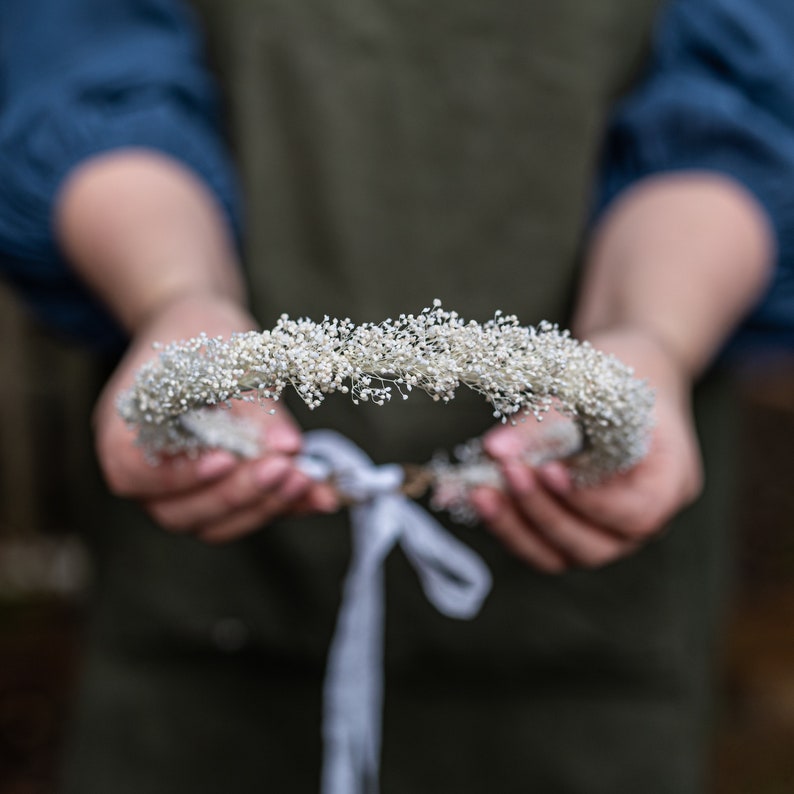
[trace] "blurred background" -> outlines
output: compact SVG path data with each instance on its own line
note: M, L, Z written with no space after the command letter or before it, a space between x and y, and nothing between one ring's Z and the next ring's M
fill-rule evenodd
M0 794L41 794L54 791L54 779L75 678L77 657L84 614L84 595L91 576L79 536L89 517L95 480L90 476L92 455L87 431L93 388L93 364L84 353L59 343L37 328L4 289L0 289L0 552Z
M36 328L7 292L0 288L0 359L0 582L0 794L56 794L55 777L76 678L81 633L85 623L85 594L92 574L79 536L91 520L92 494L95 490L88 425L97 376L94 364L86 354L52 338ZM710 794L790 794L794 788L794 486L790 461L794 447L794 358L749 366L736 375L736 393L740 404L741 478L735 499L735 534L737 545L736 576L720 660L721 683L712 754Z

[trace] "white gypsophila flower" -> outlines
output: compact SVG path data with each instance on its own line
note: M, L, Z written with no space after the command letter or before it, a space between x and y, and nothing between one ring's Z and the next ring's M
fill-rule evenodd
M533 414L539 421L551 408L572 419L576 429L576 442L566 442L575 479L586 484L631 467L646 454L651 424L652 390L616 358L572 338L568 332L544 321L536 327L520 325L516 317L498 312L486 323L467 321L435 300L432 308L379 323L353 324L349 319L293 320L283 314L273 330L235 334L227 341L203 336L162 347L158 357L139 370L133 386L118 398L120 416L137 431L139 443L153 456L183 452L193 453L205 447L222 446L244 455L255 454L257 440L246 437L245 428L226 419L218 426L206 408L236 400L277 400L286 388L293 388L311 410L320 406L328 393L348 393L353 400L385 404L395 393L406 399L415 388L444 403L452 400L461 385L480 393L491 404L495 417L509 422Z

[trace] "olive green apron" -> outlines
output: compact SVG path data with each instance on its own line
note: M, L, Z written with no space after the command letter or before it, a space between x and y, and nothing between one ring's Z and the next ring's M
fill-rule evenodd
M227 99L231 140L241 169L248 206L245 257L257 317L268 328L281 313L371 321L423 309L437 297L464 316L483 321L500 308L529 323L566 320L605 113L641 63L655 4L652 0L495 0L203 0L197 2ZM710 653L721 563L721 495L713 490L667 534L631 558L600 571L545 577L516 562L480 527L453 530L487 559L495 586L480 616L470 623L445 619L426 603L415 574L398 551L387 562L386 685L382 767L382 793L692 794L700 790ZM282 521L241 542L212 548L155 529L130 506L116 504L97 546L101 563L89 657L65 789L67 793L181 794L319 791L321 682L350 549L346 516ZM304 427L334 427L362 446L377 461L421 461L485 430L493 419L482 401L462 395L447 407L419 397L378 409L333 398L315 413L294 407ZM704 434L720 440L723 416L712 407Z

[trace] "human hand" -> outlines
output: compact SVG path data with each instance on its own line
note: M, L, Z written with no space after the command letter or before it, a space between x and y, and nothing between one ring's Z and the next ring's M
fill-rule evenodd
M338 500L329 486L314 482L295 465L294 460L301 447L301 432L285 407L280 405L273 416L260 405L236 402L232 409L258 433L262 453L254 459L242 459L225 450L210 450L193 459L183 455L166 458L155 465L147 459L142 449L135 443L135 432L126 426L116 410L116 400L120 392L129 387L138 368L154 355L151 344L192 337L203 331L212 336L253 329L253 320L232 301L204 295L186 297L170 303L140 330L99 398L94 417L97 454L107 485L115 495L139 501L155 521L169 531L195 534L209 543L234 540L263 526L279 515L291 512L322 512L335 510Z
M623 331L591 337L594 345L616 355L634 368L637 376L647 378L656 393L652 436L647 456L632 469L591 487L575 485L564 462L556 461L533 468L520 459L545 428L530 418L516 426L504 425L495 428L484 437L484 449L500 466L505 482L504 490L478 488L471 494L472 505L490 530L517 556L539 570L551 573L578 567L596 568L628 555L661 531L669 519L698 495L702 486L701 462L689 404L690 381L676 361L656 341L637 332Z

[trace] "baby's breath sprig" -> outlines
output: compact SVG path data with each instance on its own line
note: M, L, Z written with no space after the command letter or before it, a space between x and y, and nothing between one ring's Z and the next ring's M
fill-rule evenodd
M158 357L138 371L134 385L118 399L119 414L137 431L139 443L152 455L194 452L207 446L224 446L245 455L253 454L255 442L229 420L221 428L206 420L206 407L238 400L278 400L286 388L293 388L311 410L320 406L328 393L339 392L350 395L354 403L369 401L382 406L398 393L405 400L413 390L421 390L437 401L450 402L461 384L481 394L492 406L495 418L513 422L532 414L539 420L552 408L575 421L583 443L571 462L576 479L588 483L631 467L644 456L648 443L653 397L650 388L619 360L571 337L569 333L547 322L523 327L515 316L498 313L485 323L467 321L435 300L432 308L376 323L355 324L348 319L294 320L283 314L273 330L235 334L228 341L203 335L162 347Z

